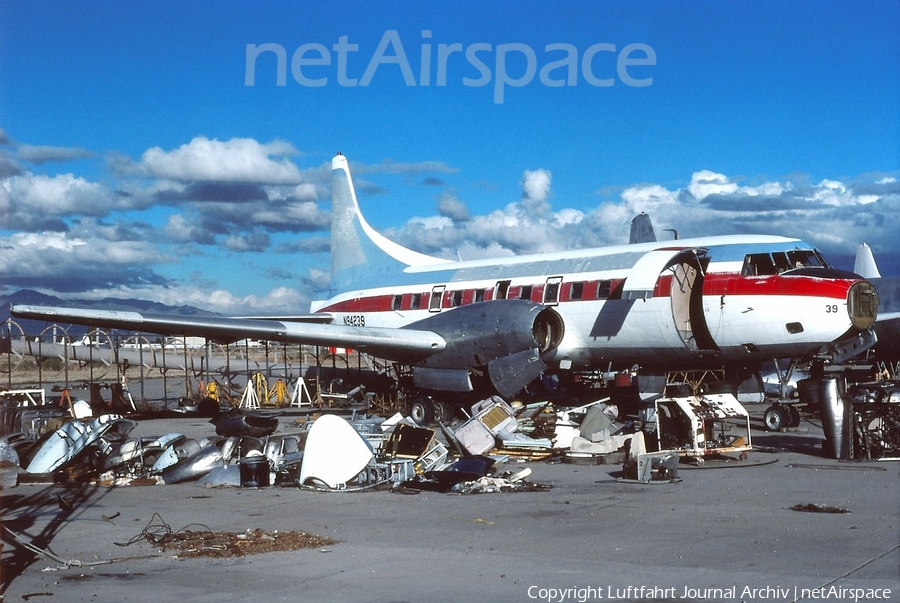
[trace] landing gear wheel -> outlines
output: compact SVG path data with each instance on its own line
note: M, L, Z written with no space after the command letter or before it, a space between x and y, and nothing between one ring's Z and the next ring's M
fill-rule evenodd
M800 413L798 409L793 405L789 405L787 408L789 412L790 420L790 427L793 428L799 427L801 419Z
M435 403L431 398L422 396L417 398L410 407L409 415L416 424L420 426L426 426L434 422L435 414Z
M787 426L789 420L788 417L788 412L779 405L773 405L766 409L763 417L765 425L768 431L778 431Z
M433 401L434 413L433 421L437 423L441 423L448 425L452 423L454 416L454 410L451 404L441 401Z

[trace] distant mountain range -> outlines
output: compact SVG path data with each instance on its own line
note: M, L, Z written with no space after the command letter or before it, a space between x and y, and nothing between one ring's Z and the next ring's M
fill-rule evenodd
M37 305L60 306L79 308L157 313L184 316L217 316L217 314L191 306L170 306L165 304L136 299L127 299L107 298L100 300L68 300L45 294L32 290L26 289L17 291L7 296L0 296L0 322L5 323L10 317L10 309L12 305ZM12 319L21 326L23 331L29 335L38 335L51 323L41 321L17 319ZM70 336L79 336L87 333L92 327L73 325L67 330Z

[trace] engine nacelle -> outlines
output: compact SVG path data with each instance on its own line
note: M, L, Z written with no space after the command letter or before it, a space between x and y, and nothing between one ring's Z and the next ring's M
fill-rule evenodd
M524 300L495 300L447 310L411 324L406 328L427 330L437 333L447 342L446 349L412 366L414 381L417 387L455 391L471 391L470 371L487 369L493 385L501 395L511 396L539 376L548 366L540 359L554 351L563 339L565 329L562 317L550 307Z

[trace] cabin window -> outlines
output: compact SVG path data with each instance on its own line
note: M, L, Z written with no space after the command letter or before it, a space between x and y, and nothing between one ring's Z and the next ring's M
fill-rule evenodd
M534 287L530 285L522 286L519 294L519 298L525 300L531 300L532 291Z
M556 305L559 301L559 294L562 277L552 277L547 280L543 293L543 303L550 305Z
M498 281L495 290L496 292L495 299L506 299L508 294L510 283L508 279L503 281Z
M397 311L401 310L402 304L402 295L394 295L392 299L392 310Z
M474 293L474 303L479 303L484 301L485 295L485 290L483 289L477 289Z
M463 291L460 290L452 292L451 301L451 307L458 307L462 305L463 301Z
M608 280L603 280L598 283L597 295L597 299L608 299L610 296L612 288L612 281Z
M442 301L445 288L444 286L435 286L432 291L430 300L429 311L435 312L439 312L441 309Z
M412 294L410 308L414 310L421 309L422 307L422 299L423 295L420 293Z
M571 284L570 291L570 300L579 300L583 299L584 287L584 282L575 282Z

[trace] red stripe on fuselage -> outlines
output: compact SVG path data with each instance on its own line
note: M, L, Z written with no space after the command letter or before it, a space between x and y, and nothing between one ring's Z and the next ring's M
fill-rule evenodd
M860 279L819 278L806 276L775 275L759 277L749 277L727 274L708 274L704 280L703 289L704 295L731 295L792 296L830 298L846 300L849 288Z
M845 300L850 286L858 280L776 275L757 277L712 273L705 276L703 287L703 295L733 295L796 296L830 298ZM430 292L422 292L419 297L421 305L417 308L411 306L412 294L403 294L400 308L395 307L395 294L383 294L343 301L324 307L319 311L341 313L386 312L398 310L428 309L430 301ZM559 303L575 303L616 298L623 280L615 279L611 281L570 281L562 283L560 290ZM654 289L654 298L670 297L672 274L659 276ZM531 301L540 303L544 282L533 284ZM452 302L454 290L447 288L441 305L442 309L455 307ZM583 285L583 297L573 300L571 285L577 282ZM516 299L522 286L510 287L510 291ZM462 306L472 302L473 295L464 295ZM485 294L485 300L490 300L490 294ZM599 283L610 283L603 286Z

